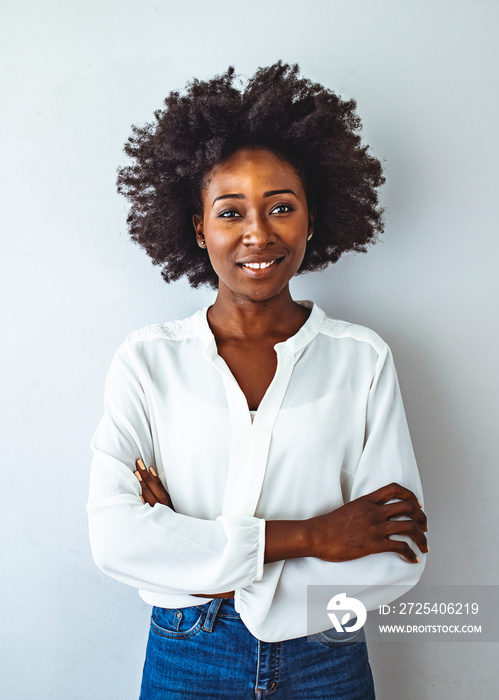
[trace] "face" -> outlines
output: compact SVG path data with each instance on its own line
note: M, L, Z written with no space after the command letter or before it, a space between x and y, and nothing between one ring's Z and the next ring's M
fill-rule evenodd
M313 229L313 217L309 211L303 183L294 168L286 161L263 149L240 149L227 160L213 168L208 177L202 193L203 215L193 217L198 244L207 250L212 265L219 278L219 294L229 292L239 297L259 301L271 299L286 289L290 280L299 268L304 257L307 240Z

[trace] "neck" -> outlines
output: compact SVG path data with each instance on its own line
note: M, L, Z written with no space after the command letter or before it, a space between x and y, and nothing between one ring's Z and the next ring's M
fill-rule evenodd
M306 320L309 314L309 310L293 301L288 285L277 296L264 300L253 300L236 295L220 286L215 302L208 312L208 319L216 338L221 335L255 340L284 335L290 336L297 332Z

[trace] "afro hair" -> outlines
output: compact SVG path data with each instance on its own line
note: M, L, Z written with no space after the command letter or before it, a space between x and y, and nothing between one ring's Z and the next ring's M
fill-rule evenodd
M231 67L223 74L207 81L193 80L182 93L174 91L165 99L164 108L154 112L155 121L143 126L134 126L124 149L132 163L118 170L118 191L128 199L131 205L127 220L132 239L144 248L155 264L161 266L163 279L168 282L186 276L193 287L206 283L216 288L218 280L207 255L197 244L192 221L193 214L202 212L201 196L204 180L212 169L242 147L264 148L290 163L303 181L309 204L316 211L314 237L308 245L299 273L323 268L348 251L365 252L367 245L375 241L383 226L383 217L378 198L378 189L384 181L380 162L368 153L368 147L363 145L359 134L361 127L354 100L343 100L330 90L301 76L298 66L279 62L269 67L261 68L243 85Z

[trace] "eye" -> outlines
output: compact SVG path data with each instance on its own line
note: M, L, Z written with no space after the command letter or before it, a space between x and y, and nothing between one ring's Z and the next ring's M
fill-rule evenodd
M293 207L290 204L286 203L282 203L277 205L271 210L271 214L272 213L280 214L287 213L294 211Z
M233 218L240 217L240 213L235 210L224 210L217 215L217 218Z

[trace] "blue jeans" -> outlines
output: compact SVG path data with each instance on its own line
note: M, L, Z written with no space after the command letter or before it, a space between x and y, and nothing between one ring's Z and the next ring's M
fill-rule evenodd
M373 683L363 631L344 634L340 641L334 629L317 635L273 643L259 641L250 633L235 610L232 599L216 599L203 605L178 609L153 608L141 689L140 700L193 700L199 698L234 700L261 700L271 696L273 700L371 700L375 699Z

